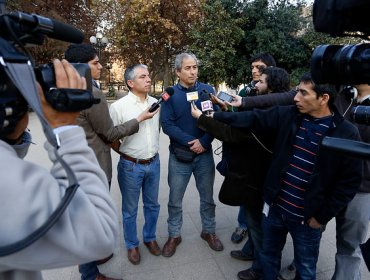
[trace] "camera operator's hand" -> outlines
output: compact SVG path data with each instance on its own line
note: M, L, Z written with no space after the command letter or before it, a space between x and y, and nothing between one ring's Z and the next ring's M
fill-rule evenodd
M238 95L233 94L229 94L233 97L233 100L230 102L226 102L226 104L227 104L234 107L240 107L242 104L242 97Z
M25 114L17 123L15 127L13 132L7 135L6 136L5 138L12 141L14 145L15 144L19 144L21 142L23 134L25 131L28 125L29 120L29 116L28 113L25 113Z
M86 82L85 78L80 76L76 69L69 63L63 59L62 61L55 59L53 63L55 72L56 84L57 88L67 88L82 89L86 89ZM52 128L68 125L76 125L76 119L80 112L63 112L57 111L51 107L46 100L41 88L38 83L38 88L40 96L44 114Z

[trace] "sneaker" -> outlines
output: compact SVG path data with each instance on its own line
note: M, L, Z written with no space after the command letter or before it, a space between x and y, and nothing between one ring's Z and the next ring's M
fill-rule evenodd
M231 237L231 241L236 244L240 243L247 235L248 233L247 234L247 229L242 229L244 228L237 227L235 231L233 232Z
M280 272L278 278L278 280L294 280L296 275L296 268L294 262L294 260L291 264L286 267L283 268Z

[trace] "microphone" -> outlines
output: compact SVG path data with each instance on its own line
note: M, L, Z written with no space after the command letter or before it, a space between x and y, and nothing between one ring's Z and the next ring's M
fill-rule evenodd
M167 87L157 102L152 104L150 109L149 110L150 114L151 113L158 109L160 104L161 103L168 100L174 93L174 91L173 87Z
M208 92L206 89L203 89L200 94L201 106L201 110L207 115L209 115L213 110L213 106L212 102L209 97Z
M51 38L68 42L75 43L83 43L84 36L82 32L71 25L60 22L49 18L34 14L28 14L20 12L14 12L9 14L9 15L14 21L18 22L20 28L23 32L31 34L39 32L46 35Z
M201 104L201 108L202 112L204 112L208 115L212 110L213 112L213 105L211 101L209 100L205 100L207 101L202 101Z
M195 90L195 86L194 89L194 91L190 91L191 90L194 88L189 88L189 91L187 92L186 93L187 97L187 101L191 103L194 107L195 103L195 100L196 102L199 98L198 91Z

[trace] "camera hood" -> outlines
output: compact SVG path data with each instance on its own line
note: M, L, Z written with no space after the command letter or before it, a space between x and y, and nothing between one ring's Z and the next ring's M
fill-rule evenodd
M365 36L370 36L370 23L368 19L370 8L370 1L366 0L315 0L313 7L313 23L316 31L330 34L332 36L346 36L348 32L362 32Z

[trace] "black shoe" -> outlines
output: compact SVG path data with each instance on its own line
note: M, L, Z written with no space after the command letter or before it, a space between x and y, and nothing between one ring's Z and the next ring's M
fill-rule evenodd
M255 271L251 268L249 268L249 269L241 271L237 274L238 278L238 279L243 280L261 280L263 275Z
M254 259L254 257L253 256L244 254L241 250L234 250L230 252L231 257L232 257L239 260L246 261L253 261Z

